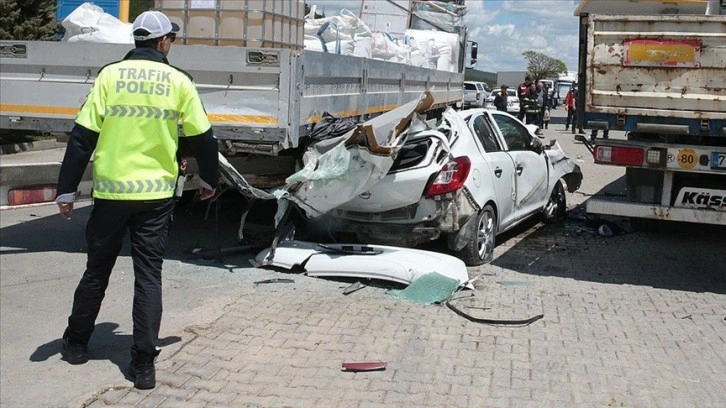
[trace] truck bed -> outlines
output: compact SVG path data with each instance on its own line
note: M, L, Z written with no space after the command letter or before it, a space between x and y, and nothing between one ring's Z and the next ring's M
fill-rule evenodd
M432 90L436 108L462 101L463 74L419 68L390 62L309 51L302 52L286 49L236 47L232 46L174 45L169 56L170 63L192 74L218 138L228 141L233 151L274 155L283 150L297 147L300 139L326 111L337 117L354 117L364 120L418 98L424 90ZM112 61L121 60L131 45L29 41L1 41L0 46L0 129L32 129L53 132L68 132L100 68Z

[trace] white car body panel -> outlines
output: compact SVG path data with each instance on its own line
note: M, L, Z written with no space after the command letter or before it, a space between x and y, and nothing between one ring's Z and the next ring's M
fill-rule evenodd
M506 152L495 152L489 154L487 166L489 180L483 180L481 185L474 189L474 195L479 203L483 203L492 200L498 204L498 210L500 226L506 226L512 223L517 215L515 211L516 189L515 167L512 157ZM487 182L492 186L493 192L486 188Z
M542 208L549 197L547 193L548 185L548 174L547 163L541 159L540 155L530 151L518 151L510 153L515 161L516 181L516 201L515 206L518 219Z
M255 257L256 266L265 266L270 265L288 269L295 267L303 268L305 275L317 277L348 277L385 280L403 284L410 284L423 275L435 272L464 284L469 281L468 271L462 261L452 256L435 252L412 249L378 245L346 244L321 244L304 241L283 241L278 244L274 251L272 259L267 259L270 253L270 247L262 251Z

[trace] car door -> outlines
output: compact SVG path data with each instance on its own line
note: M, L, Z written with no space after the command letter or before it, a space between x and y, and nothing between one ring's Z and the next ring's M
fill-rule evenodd
M504 142L497 135L494 122L487 110L473 115L468 122L471 132L477 137L485 165L480 168L473 168L472 172L480 172L477 185L479 191L473 193L478 203L481 204L493 196L497 206L499 222L499 228L503 230L514 221L514 205L516 197L515 184L515 168L513 159L505 150Z
M501 135L505 142L507 151L514 163L516 195L513 212L515 220L520 219L532 213L542 209L547 199L548 183L548 170L545 154L532 151L531 144L532 137L522 122L511 116L496 112L491 112Z

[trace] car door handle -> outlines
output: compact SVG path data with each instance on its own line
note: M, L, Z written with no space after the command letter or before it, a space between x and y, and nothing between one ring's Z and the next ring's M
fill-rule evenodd
M494 173L497 178L500 178L502 174L502 172L503 172L501 168L496 168L494 172Z
M517 175L521 175L523 171L523 167L520 165L519 165L516 167Z

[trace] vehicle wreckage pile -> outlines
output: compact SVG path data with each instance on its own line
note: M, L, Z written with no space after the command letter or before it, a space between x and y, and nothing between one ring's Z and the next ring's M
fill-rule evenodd
M478 265L491 260L496 236L533 215L540 215L545 222L561 220L566 214L565 188L572 193L579 188L582 178L579 166L564 153L554 140L546 146L540 142L534 126L527 126L506 113L481 109L459 111L449 108L440 119L427 121L423 114L434 100L429 93L423 93L419 99L361 124L348 124L349 129L339 136L324 138L307 148L302 169L288 178L283 188L268 192L250 187L232 166L223 166L223 178L251 200L275 199L279 205L275 220L277 230L272 246L261 252L254 261L259 266L271 265L289 269L298 268L311 276L331 276L386 280L409 285L431 273L439 274L455 283L436 301L444 301L459 288L472 284L465 265ZM326 225L332 235L351 231L361 244L319 244L293 240L287 216L293 206L303 211L313 225ZM412 246L443 237L459 259L452 256L377 244Z

